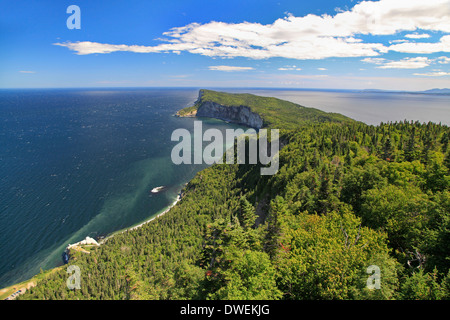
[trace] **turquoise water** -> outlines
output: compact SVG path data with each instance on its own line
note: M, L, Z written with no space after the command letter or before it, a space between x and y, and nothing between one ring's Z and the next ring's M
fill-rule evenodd
M193 103L198 96L198 89L140 89L90 90L0 90L0 287L27 279L38 272L61 264L61 255L67 244L77 242L88 236L95 238L142 222L162 211L174 201L184 184L207 165L173 165L170 157L172 148L178 143L171 141L171 133L178 128L185 128L192 132L194 119L172 117L176 111ZM241 127L220 121L203 119L203 131L213 127L222 130ZM149 191L158 186L167 186L163 192L153 194Z

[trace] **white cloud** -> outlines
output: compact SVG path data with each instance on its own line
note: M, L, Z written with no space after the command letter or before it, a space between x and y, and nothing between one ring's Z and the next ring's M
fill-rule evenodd
M328 70L325 68L319 67L321 68L317 68L317 70L324 71Z
M426 73L414 73L414 75L419 76L435 77L450 76L450 72L436 71L432 72Z
M221 65L217 66L208 66L209 70L220 71L224 71L228 72L239 71L252 70L255 68L249 67L244 67L232 66Z
M446 35L441 38L439 42L432 43L428 42L407 42L399 44L391 45L388 49L392 51L400 52L405 53L409 53L428 54L440 52L450 52L450 35Z
M414 34L409 34L405 35L406 38L415 39L421 39L428 38L432 37L428 34L424 34L412 33Z
M450 50L449 44L445 36L437 43L402 43L387 47L381 43L364 42L356 36L361 35L393 35L403 31L435 31L450 33L450 0L381 0L379 1L363 1L346 11L340 11L333 16L309 14L298 18L289 13L283 18L278 19L271 24L265 24L244 22L240 23L229 23L213 21L205 24L193 23L181 27L173 28L163 34L167 39L162 43L154 46L118 45L85 41L77 42L55 43L55 45L66 47L80 55L98 53L109 53L117 51L126 51L143 53L150 52L187 52L212 57L222 57L226 58L243 57L254 59L264 59L274 57L297 59L322 59L332 57L364 57L377 56L390 50L403 52L427 53Z
M388 69L410 69L423 68L437 63L442 64L450 64L450 57L442 56L437 58L431 59L426 57L406 58L397 61L387 60L383 58L366 58L361 60L362 62L375 64L379 66L375 68Z
M387 60L383 58L366 58L360 61L363 61L361 62L376 64L378 65L382 64Z
M446 64L450 63L450 57L442 56L440 57L439 57L435 60L440 64Z
M167 51L162 48L147 46L143 46L131 45L133 46L125 45L120 45L106 44L95 42L85 41L77 42L54 43L54 45L66 47L71 50L77 52L75 53L79 55L98 54L103 54L115 52L120 51L126 51L140 53L160 52Z
M409 42L408 40L404 39L400 39L396 40L392 40L388 42L390 43L398 43Z
M415 58L407 58L397 61L390 61L376 67L376 68L387 69L414 69L423 68L429 66L431 63L433 61L426 57L417 57Z
M300 71L303 69L296 66L297 65L293 65L291 66L286 66L278 68L278 70L283 71L290 71L294 70L296 71Z
M377 65L376 69L377 68L384 69L415 69L427 67L435 61L434 59L430 59L426 57L417 57L413 58L405 58L397 61L387 60L383 58L366 58L360 61L367 63L371 63Z
M33 71L18 71L21 73L28 74L33 74L37 72Z

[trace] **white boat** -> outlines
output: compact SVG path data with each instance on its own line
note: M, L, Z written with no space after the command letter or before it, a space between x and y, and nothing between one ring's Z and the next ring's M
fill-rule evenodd
M153 188L151 191L151 193L157 193L161 191L161 190L165 188L164 186L158 186L160 187Z

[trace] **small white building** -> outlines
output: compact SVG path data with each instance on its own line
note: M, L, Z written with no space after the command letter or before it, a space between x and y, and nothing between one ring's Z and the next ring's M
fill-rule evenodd
M98 242L94 239L88 236L85 239L77 243L73 244L69 244L67 247L67 249L69 249L74 246L87 245L94 245L99 246Z

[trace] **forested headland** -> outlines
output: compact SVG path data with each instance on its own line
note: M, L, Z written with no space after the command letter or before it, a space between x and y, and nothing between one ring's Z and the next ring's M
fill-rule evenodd
M200 172L184 187L182 200L165 214L139 228L116 235L100 246L89 249L90 253L72 252L69 264L39 279L38 284L17 299L373 299L450 299L450 129L446 125L408 121L367 125L345 117L270 99L248 95L234 95L209 91L204 96L231 104L237 99L263 115L266 128L279 128L282 147L279 154L279 172L272 176L260 176L260 165L216 164ZM68 289L66 268L70 265L78 265L81 272L81 289ZM371 274L366 271L371 266L377 266L381 272L379 289L368 289L367 281Z

